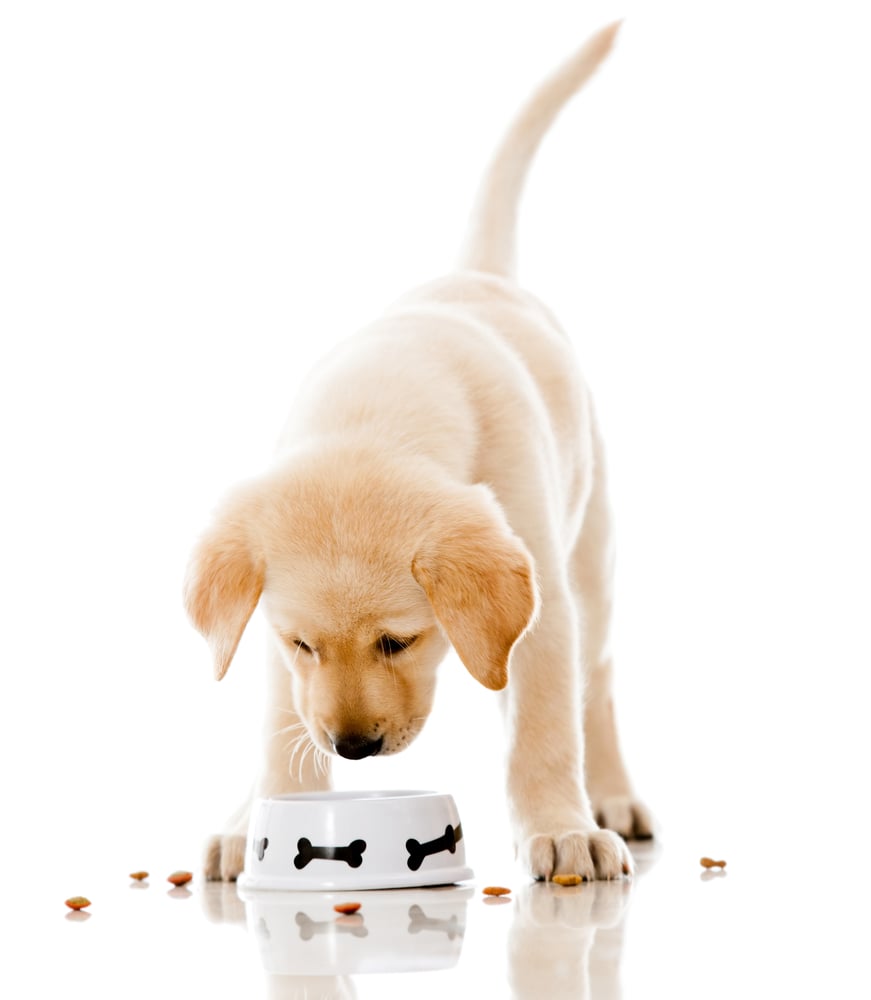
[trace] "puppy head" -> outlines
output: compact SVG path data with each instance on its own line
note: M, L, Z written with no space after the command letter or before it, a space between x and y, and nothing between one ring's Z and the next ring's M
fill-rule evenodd
M217 678L224 676L253 609L260 602L289 670L295 707L317 747L353 758L400 751L416 737L432 707L436 668L451 643L471 674L489 689L500 689L507 683L510 653L535 616L537 600L531 559L487 489L445 483L427 463L393 460L357 449L331 452L321 448L317 455L298 455L281 470L237 492L220 512L192 555L186 585L186 604L192 621L211 644Z

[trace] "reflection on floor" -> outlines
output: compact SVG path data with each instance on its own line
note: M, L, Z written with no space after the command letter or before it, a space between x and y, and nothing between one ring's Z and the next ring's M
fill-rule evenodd
M210 921L245 924L256 943L268 986L267 996L276 1000L318 997L344 998L373 995L371 975L379 978L379 995L384 995L382 975L437 972L456 968L461 961L470 921L488 910L501 907L509 918L502 954L490 952L479 969L488 969L492 995L522 998L620 997L619 977L624 920L633 882L623 880L566 887L540 883L523 883L507 897L482 898L480 887L460 886L347 893L282 892L245 892L232 885L214 883L203 886L202 900ZM656 849L646 845L636 852L640 878L656 857ZM352 899L364 902L359 912L349 915L337 913L333 905ZM468 964L470 973L476 964L474 955ZM472 948L487 947L480 940Z
M197 874L188 886L169 887L164 878L177 854L154 860L152 877L141 884L124 877L131 868L101 857L46 859L40 867L13 866L4 883L6 905L0 910L6 977L20 995L88 1000L114 995L133 1000L208 998L212 1000L466 1000L645 1000L649 997L716 1000L823 997L864 1000L871 995L867 956L867 904L853 872L830 874L808 870L809 838L783 839L752 824L710 834L689 833L666 842L632 845L638 869L635 878L567 887L533 883L501 856L475 855L481 878L457 886L350 893L244 893L234 884L207 883ZM723 849L726 871L702 869L699 857ZM89 910L72 914L62 900L80 893L94 901ZM493 899L482 894L486 878L511 887L510 896ZM362 906L351 916L337 913L333 904L351 898Z

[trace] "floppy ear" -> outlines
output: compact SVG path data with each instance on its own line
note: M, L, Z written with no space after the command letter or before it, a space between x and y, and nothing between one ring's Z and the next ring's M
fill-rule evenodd
M441 512L433 529L420 548L412 563L412 574L426 594L437 617L458 655L473 677L490 690L499 690L506 686L508 679L508 662L512 648L533 621L537 608L537 593L532 560L524 545L510 530L500 509L486 489L478 487L460 502Z
M260 598L264 581L263 559L255 555L243 524L234 518L226 517L218 521L200 540L190 558L184 588L184 602L191 621L207 640L213 654L215 675L219 681L228 669L245 628Z

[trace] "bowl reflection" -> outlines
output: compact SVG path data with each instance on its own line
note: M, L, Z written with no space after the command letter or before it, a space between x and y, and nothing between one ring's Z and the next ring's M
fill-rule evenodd
M270 975L309 975L428 971L448 968L458 963L466 925L466 909L474 889L452 886L443 888L332 893L253 891L238 891L245 904L247 926L258 946L264 970ZM354 914L339 913L333 907L348 901L362 904Z

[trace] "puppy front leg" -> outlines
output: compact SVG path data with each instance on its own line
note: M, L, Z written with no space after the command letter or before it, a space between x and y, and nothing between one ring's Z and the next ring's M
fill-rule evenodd
M264 741L264 760L261 773L248 798L229 818L222 833L211 836L206 846L205 875L208 880L234 881L243 870L246 838L251 806L255 798L299 792L326 790L330 788L330 758L314 746L302 721L296 713L293 703L290 676L278 651L271 643L267 663L267 699L263 733Z
M542 594L542 613L534 630L514 650L504 702L508 740L507 778L509 807L518 855L533 878L547 880L555 874L578 874L587 879L616 878L632 871L632 858L619 836L597 827L583 782L583 738L579 731L581 686L578 674L578 632L571 598L563 587Z

